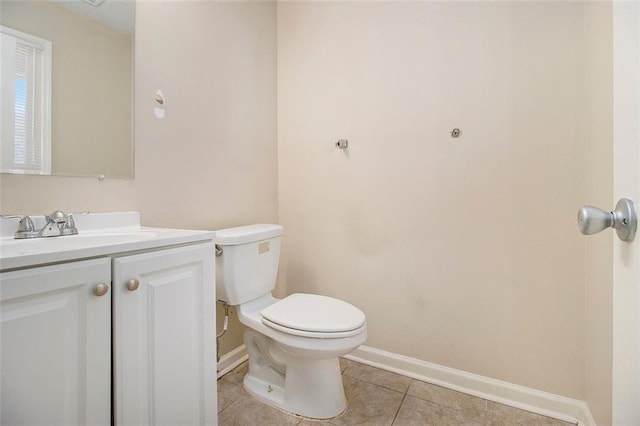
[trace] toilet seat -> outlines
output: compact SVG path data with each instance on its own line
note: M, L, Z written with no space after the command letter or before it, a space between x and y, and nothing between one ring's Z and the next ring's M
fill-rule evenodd
M361 332L366 323L365 315L361 310L348 303L341 300L325 296L297 293L289 296L269 306L261 311L262 323L267 326L282 332L303 337L320 338L340 338L354 336Z

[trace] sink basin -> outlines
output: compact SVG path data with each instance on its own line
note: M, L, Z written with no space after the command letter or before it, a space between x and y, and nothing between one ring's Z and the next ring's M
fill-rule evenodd
M54 251L61 251L83 249L108 245L109 246L148 240L158 236L159 232L156 230L149 230L142 228L133 230L113 232L108 231L80 233L76 235L27 239L2 239L0 242L0 258L29 255Z
M108 214L81 215L76 222L79 234L75 235L16 240L6 234L0 239L0 270L4 270L40 264L62 262L67 260L94 257L109 254L150 249L156 247L162 247L201 240L212 240L214 233L207 231L183 230L160 228L150 228L139 226L139 214L120 213ZM113 224L112 227L97 228L106 224Z
M140 228L132 232L98 232L80 233L70 237L81 241L85 244L93 244L97 245L106 244L115 244L132 241L139 241L153 238L162 233L155 229Z

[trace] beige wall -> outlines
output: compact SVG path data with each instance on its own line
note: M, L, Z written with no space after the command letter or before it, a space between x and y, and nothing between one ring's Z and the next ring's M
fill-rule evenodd
M213 229L261 221L279 221L286 226L279 294L308 291L344 298L362 308L368 316L370 346L588 401L600 425L610 422L611 342L610 235L603 234L586 239L576 232L575 215L579 204L609 205L611 194L610 8L606 4L510 3L279 3L276 44L276 5L272 2L142 2L138 3L136 49L136 179L127 180L0 175L1 212L40 214L56 209L101 211L140 210L145 225ZM153 94L161 88L167 99L167 117L160 121L153 116ZM232 321L231 334L222 338L222 354L241 343L239 324ZM351 141L349 151L338 151L332 143L345 136ZM276 46L278 53L278 106L276 118ZM448 137L453 126L463 130L459 139Z
M276 11L274 2L138 2L136 18L136 180L106 180L101 182L93 178L76 178L0 175L1 211L8 213L44 214L59 208L68 211L92 210L97 211L140 210L144 225L204 229L213 229L258 222L277 222L276 75ZM166 118L158 121L153 114L153 98L157 89L162 89L167 100ZM241 329L234 321L231 332L222 339L222 353L241 344Z
M0 24L52 41L52 174L71 176L97 176L102 174L112 177L131 177L133 172L131 111L132 107L132 38L65 9L50 1L3 1Z
M137 25L148 30L137 32L136 39L136 186L144 221L146 225L206 229L214 229L260 222L277 223L276 72L276 3L266 2L139 2L137 12ZM221 341L221 354L242 344L241 327L233 314L229 333ZM153 98L157 89L162 89L166 99L166 118L159 120L153 114ZM219 308L217 324L222 325Z
M279 2L278 7L278 126L280 220L285 228L281 282L287 292L314 292L342 298L360 307L367 314L369 333L367 345L447 366L575 398L585 399L585 239L576 231L576 210L585 198L586 44L582 3L330 2ZM349 151L337 150L333 145L339 138L349 138ZM448 136L454 126L462 130L458 140Z

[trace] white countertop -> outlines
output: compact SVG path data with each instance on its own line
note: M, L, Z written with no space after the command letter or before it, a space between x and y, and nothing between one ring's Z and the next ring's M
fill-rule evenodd
M17 240L12 237L17 227L18 219L0 219L0 270L5 270L114 254L140 250L144 250L180 244L214 240L215 232L205 231L144 227L140 225L140 217L138 212L120 212L118 213L100 213L74 216L78 231L78 235ZM32 217L35 227L39 228L44 225L45 217Z

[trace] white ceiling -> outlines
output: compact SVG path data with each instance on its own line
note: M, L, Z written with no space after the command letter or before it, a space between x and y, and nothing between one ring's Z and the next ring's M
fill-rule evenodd
M52 0L57 4L66 9L89 18L124 34L132 35L134 28L134 18L135 0L105 0L97 6L95 6L82 0Z

